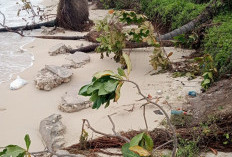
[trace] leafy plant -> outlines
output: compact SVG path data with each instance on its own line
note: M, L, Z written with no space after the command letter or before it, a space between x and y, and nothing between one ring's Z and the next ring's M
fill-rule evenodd
M117 62L121 61L122 65L126 65L122 56L123 52L123 48L125 48L127 42L145 42L150 45L155 46L150 62L153 67L154 67L155 71L160 65L163 69L167 69L169 65L169 60L170 54L166 56L164 52L161 48L159 44L156 40L156 36L154 34L154 30L153 25L149 22L145 16L134 13L136 12L118 11L110 11L108 16L103 20L98 22L96 29L101 33L100 37L96 40L102 44L97 48L97 52L101 53L102 58L104 57L103 53L105 52L107 57L112 51L115 55L114 58ZM132 24L137 26L129 29L124 29L124 26L132 25Z
M199 64L200 70L201 68L203 73L202 77L203 75L203 80L201 84L201 85L204 89L208 89L210 86L214 81L214 75L218 74L217 73L217 69L214 66L214 62L212 56L207 54L202 57L196 57L195 59Z
M122 146L122 152L124 157L130 157L128 156L138 157L142 156L143 157L147 157L151 156L151 153L153 149L153 145L154 146L152 138L146 133L142 133L132 138L133 139L129 142L131 143L127 143Z
M190 35L182 34L178 36L175 36L173 42L176 47L191 48L192 48L192 46L196 41L198 39L198 35L195 33L194 33Z
M90 101L94 102L93 106L91 107L94 109L98 109L102 106L101 105L105 104L105 108L106 108L110 105L110 101L113 100L115 101L113 102L117 102L120 97L120 90L123 84L123 76L126 80L127 79L130 73L131 69L131 62L129 57L127 54L123 54L123 57L127 65L128 71L126 76L125 71L120 68L118 68L118 72L117 74L112 71L108 70L101 72L99 72L94 75L91 83L82 87L79 92L79 95L88 96L90 96Z
M15 145L10 145L6 146L4 150L1 152L0 153L0 157L22 157L26 156L29 157L31 156L29 152L29 149L31 142L29 135L25 135L24 139L26 147L26 149L23 148L19 146Z
M179 139L179 144L177 154L176 156L179 157L197 157L199 152L199 147L198 149L197 144L199 142L195 141L191 141L183 139Z

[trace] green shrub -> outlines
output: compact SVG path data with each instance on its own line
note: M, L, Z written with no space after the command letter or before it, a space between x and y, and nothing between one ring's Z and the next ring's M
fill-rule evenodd
M175 29L187 23L197 17L204 9L207 4L197 4L193 3L188 0L141 0L141 8L143 12L147 15L149 19L161 18L162 23L165 24L171 25L171 29Z
M110 8L121 9L131 9L138 10L140 5L139 4L139 0L100 0L103 4L106 9Z
M219 76L220 77L224 75L232 72L232 13L224 13L214 18L214 23L221 23L221 25L219 26L215 26L207 30L206 35L204 41L204 46L205 52L206 54L210 54L213 58L216 69L217 68Z

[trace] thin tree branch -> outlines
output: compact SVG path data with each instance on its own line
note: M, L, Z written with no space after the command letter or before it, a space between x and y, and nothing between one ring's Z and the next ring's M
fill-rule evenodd
M87 127L94 132L101 135L109 137L114 137L124 140L122 141L130 142L130 140L129 139L118 134L115 135L103 133L94 129L90 124L88 120L87 119L83 119L86 123L87 121Z
M143 105L143 115L145 123L146 128L146 132L148 132L148 126L146 116L146 105Z
M173 142L173 140L171 140L155 148L152 152L153 155L157 150L158 150L165 146L165 145L169 145L168 144Z
M111 122L113 127L112 128L113 133L116 135L117 135L116 131L115 130L115 125L110 115L108 115L108 117L110 121Z

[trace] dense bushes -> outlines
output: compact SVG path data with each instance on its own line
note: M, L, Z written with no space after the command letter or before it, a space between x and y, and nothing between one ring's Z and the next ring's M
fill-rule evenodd
M205 8L206 4L197 4L193 3L188 0L141 0L141 7L143 12L151 19L157 18L157 17L161 18L161 20L163 24L167 24L171 26L171 29L175 29L185 24L199 15L202 11Z
M140 3L139 5L139 0L100 0L103 4L105 8L109 8L122 9L137 9L135 10L139 9Z
M209 54L213 57L215 66L217 68L219 76L220 77L228 73L232 73L232 12L224 13L214 18L213 24L214 23L221 23L221 25L219 26L215 26L207 30L206 35L204 41L204 45L205 53Z

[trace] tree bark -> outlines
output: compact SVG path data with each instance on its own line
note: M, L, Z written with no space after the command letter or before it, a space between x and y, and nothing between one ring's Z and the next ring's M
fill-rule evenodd
M89 19L88 1L86 0L60 0L58 5L57 12L57 22L58 26L67 29L77 31L82 31L86 30L86 26L87 28L91 23Z

